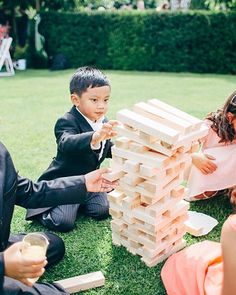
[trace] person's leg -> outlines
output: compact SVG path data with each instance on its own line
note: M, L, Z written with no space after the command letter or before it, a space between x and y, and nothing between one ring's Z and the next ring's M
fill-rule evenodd
M109 215L109 203L107 199L107 193L101 193L95 192L97 193L93 193L89 192L91 193L87 193L87 201L85 205L83 206L83 210L86 215L94 218L98 220L101 220L107 218Z
M49 244L46 255L48 263L46 267L47 268L54 264L59 262L63 257L65 253L65 248L64 243L62 239L56 235L52 233L47 232L43 233L43 231L41 234L45 235L49 242ZM19 234L15 235L10 235L10 237L8 243L9 246L16 242L22 241L22 240L25 235L26 234Z
M8 277L4 277L4 281L3 283L2 290L0 290L0 294L3 295L20 295L18 294L27 295L68 295L69 293L63 289L60 285L56 284L38 283L34 284L33 287L29 287L22 283L14 279Z
M78 210L80 205L79 204L75 204L73 205L62 205L55 207L39 216L38 219L42 225L43 223L43 225L51 230L53 230L63 232L67 232L73 229L75 224L76 219Z

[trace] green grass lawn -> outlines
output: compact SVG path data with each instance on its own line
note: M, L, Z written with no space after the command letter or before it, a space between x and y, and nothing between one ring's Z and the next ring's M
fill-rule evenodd
M1 140L8 148L11 153L16 167L22 176L26 176L35 180L47 167L55 154L56 148L53 130L56 119L67 111L71 106L69 95L68 86L73 70L54 72L43 70L28 70L24 72L17 72L14 77L0 78L0 128ZM89 218L81 216L76 223L76 227L71 233L59 234L65 241L67 253L64 260L44 275L43 280L51 281L100 270L104 273L106 280L105 287L92 289L82 293L88 295L96 294L137 295L162 295L166 294L160 279L160 271L163 264L150 268L140 261L140 257L130 254L125 248L112 245L111 239L110 220L96 222ZM132 72L106 71L112 85L112 95L108 117L115 118L117 111L123 108L130 108L135 102L144 101L153 98L158 98L191 114L201 118L206 114L222 105L227 96L236 88L236 76L216 75L200 75L196 74ZM212 200L199 202L191 205L191 209L203 212L217 218L219 224L209 235L202 238L196 238L186 235L188 245L204 239L219 240L222 223L232 210L228 201L224 196ZM16 207L12 229L13 232L34 231L43 230L42 226L24 221L25 210Z

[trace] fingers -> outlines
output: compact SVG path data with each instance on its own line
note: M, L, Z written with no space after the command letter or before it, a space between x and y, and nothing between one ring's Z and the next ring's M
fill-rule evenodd
M109 120L108 123L114 127L122 124L122 123L116 120Z
M116 188L116 187L118 184L118 182L116 181L110 182L106 180L103 179L101 185L101 192L109 192Z
M42 276L45 271L45 269L43 268L38 271L36 272L28 272L24 273L23 278L37 278Z
M201 172L206 175L206 174L210 174L214 172L217 168L217 166L213 163L209 161L206 165L202 166L200 169Z
M111 138L117 135L117 131L113 130L113 126L114 127L119 124L116 122L119 122L114 120L103 124L102 131L108 140L108 138Z
M204 154L206 158L210 159L211 160L216 160L216 158L211 155L207 154Z

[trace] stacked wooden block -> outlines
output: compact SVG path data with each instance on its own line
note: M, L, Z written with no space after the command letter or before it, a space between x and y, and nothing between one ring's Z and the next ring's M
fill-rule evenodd
M154 266L172 254L185 246L183 238L186 231L184 223L186 221L189 204L184 199L186 189L182 186L184 170L191 164L191 153L198 149L198 140L207 134L207 129L200 120L181 111L157 99L153 99L146 103L142 102L136 104L132 110L124 109L117 113L117 119L123 124L118 127L118 136L112 149L112 160L111 165L112 171L106 178L110 180L119 180L119 187L108 194L110 205L112 236L113 243L117 245L123 245L132 253L142 256L142 260L149 266Z

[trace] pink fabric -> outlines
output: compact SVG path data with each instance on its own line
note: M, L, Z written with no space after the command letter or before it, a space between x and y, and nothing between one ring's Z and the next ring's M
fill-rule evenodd
M221 292L223 280L223 267L221 247L220 243L209 241L204 241L190 246L168 258L162 269L161 274L162 279L168 295L221 295ZM230 215L226 221L231 227L234 232L236 231L236 215Z
M188 195L186 199L191 201L191 198L202 193L206 191L214 191L224 189L236 185L236 175L235 171L236 165L236 143L235 139L231 144L219 143L220 138L218 136L210 127L209 132L203 143L202 151L207 154L211 155L216 158L215 162L218 168L211 174L205 175L201 173L199 169L192 165L189 176L188 181L188 186L189 190Z
M193 245L171 256L166 262L162 269L161 274L162 279L168 295L220 295L223 277L222 272L222 268L221 247L219 243L209 241L205 241Z

